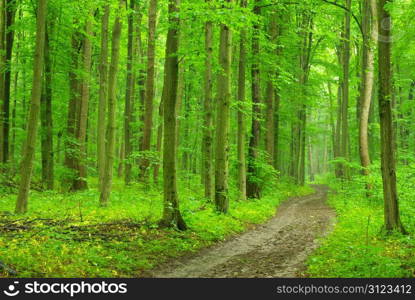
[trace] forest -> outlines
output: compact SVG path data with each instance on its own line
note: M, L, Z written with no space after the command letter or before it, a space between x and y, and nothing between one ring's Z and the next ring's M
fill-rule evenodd
M414 278L415 274L415 142L412 120L415 116L415 0L0 0L0 277L37 278L249 277Z

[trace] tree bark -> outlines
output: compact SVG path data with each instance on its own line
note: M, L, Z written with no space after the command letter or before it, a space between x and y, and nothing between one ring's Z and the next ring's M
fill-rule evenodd
M265 143L265 149L268 156L268 163L272 166L274 166L275 150L275 140L276 136L275 125L275 120L276 112L275 114L276 104L275 106L276 98L276 89L274 86L274 81L277 74L274 70L274 68L271 68L268 73L268 79L266 93L266 99L265 126L266 130ZM275 13L271 15L271 19L269 29L270 41L275 47L277 43L278 29L277 18ZM277 59L276 55L278 51L274 51L275 59Z
M49 190L53 190L54 186L54 163L53 140L53 131L52 108L52 68L50 56L49 36L48 29L52 32L52 26L47 26L46 23L45 34L44 57L45 72L44 70L44 85L43 94L41 98L41 128L42 126L41 135L42 173L42 180L44 187Z
M159 122L157 130L157 134L156 151L157 152L160 159L160 155L162 148L163 127L164 103L164 97L165 89L163 89L163 93L161 101L159 105L158 115L159 117ZM159 174L160 164L158 161L157 163L154 167L153 174L153 180L155 184L158 184Z
M143 156L140 161L140 179L146 183L148 180L148 169L150 166L150 162L148 158L148 154L146 152L151 150L151 138L153 123L153 102L155 86L154 87L155 63L156 23L157 19L157 0L150 0L148 15L148 37L147 60L147 72L144 107L144 118L143 137L141 147L142 154Z
M133 120L132 103L134 87L135 77L133 69L134 55L134 10L135 6L134 4L135 0L130 0L130 11L128 17L128 39L127 52L128 50L127 59L127 73L126 86L125 103L124 136L124 145L125 167L125 175L124 179L126 185L130 184L131 179L132 175L131 172L132 166L131 162L130 157L132 153L132 141L131 124Z
M163 216L160 222L161 227L172 227L181 230L186 230L186 225L181 215L179 207L179 201L177 187L177 148L176 137L177 133L176 129L177 123L177 99L179 71L178 51L179 47L179 30L180 22L177 14L179 11L180 0L169 0L169 26L166 43L165 67L164 86L166 96L164 99L164 113L163 166L163 177L164 203Z
M73 32L71 40L71 69L69 73L70 97L68 104L67 120L64 165L71 173L65 178L64 183L69 186L68 189L72 191L73 179L76 175L76 156L79 155L75 140L76 140L77 113L79 105L80 87L80 83L76 73L79 64L78 61L80 49L80 38L78 32Z
M217 109L216 132L215 166L215 204L217 212L227 213L229 206L228 183L229 169L229 140L230 112L231 90L231 66L232 34L230 29L226 24L221 24L220 27L219 65L222 71L218 72L217 83ZM229 3L233 0L225 0L225 2Z
M381 165L383 186L384 204L384 216L385 228L387 232L398 231L405 232L400 219L398 197L396 182L396 171L395 150L393 146L394 140L393 123L393 119L391 103L392 99L392 79L391 56L392 40L391 29L392 21L388 11L383 7L388 3L393 2L389 0L379 0L378 14L379 18L378 27L378 38L379 90L379 96L378 94L381 141Z
M207 21L205 24L205 50L206 54L205 63L204 92L204 105L203 109L204 114L203 127L202 150L202 179L204 186L204 194L206 199L213 202L213 134L213 65L212 67L213 57L213 25L212 21ZM206 0L207 4L211 2L211 0Z
M10 120L10 101L11 79L11 64L13 48L14 36L14 32L11 28L14 24L15 15L16 9L16 0L6 0L5 9L6 20L5 43L5 51L6 49L5 58L5 65L6 63L4 74L4 91L3 114L3 163L7 163L9 160Z
M256 22L253 27L252 46L252 54L253 60L251 68L252 84L251 86L252 90L252 118L251 133L248 152L248 166L247 189L247 198L260 198L261 192L258 180L258 176L259 176L257 167L258 159L258 150L260 138L261 99L260 90L260 68L259 64L260 48L259 43L260 25ZM260 16L261 12L260 4L261 0L255 0L254 13L255 15Z
M114 22L112 33L112 43L111 62L109 71L108 86L108 100L107 133L106 156L104 175L100 193L100 206L107 206L109 201L112 186L114 163L115 150L116 112L116 98L117 76L119 64L120 44L122 25L121 15L124 0L120 0L117 15Z
M341 129L340 152L340 156L347 161L349 160L349 143L348 145L349 137L348 115L349 101L349 86L350 64L350 26L351 16L349 11L351 10L351 0L345 0L345 7L349 10L345 14L344 32L342 33L343 41L343 47L342 52L343 56L342 61L343 72L342 85L342 95L341 116L342 114L341 123ZM340 175L344 178L349 178L349 167L343 163L341 167L341 171Z
M247 37L246 29L242 28L240 35L239 50L239 59L238 82L238 105L237 120L238 124L237 141L238 163L238 178L239 200L244 202L247 198L246 189L247 182L246 167L246 125L244 109L245 109L246 95L246 90L245 86L246 82L246 43ZM246 8L247 4L247 0L241 0L241 7Z
M0 0L0 164L2 164L4 160L4 102L4 74L6 66L5 57L5 25L6 21L5 12L5 0ZM2 168L0 168L0 171L2 171Z
M371 104L374 81L374 36L373 36L377 29L376 3L375 0L365 0L363 4L363 29L364 33L363 40L363 50L362 75L362 83L360 99L359 131L359 149L361 164L363 169L362 171L363 175L369 175L370 157L368 139L368 125L370 108ZM371 188L370 184L366 184L367 189Z
M44 56L45 32L45 27L47 11L47 0L38 0L37 15L36 40L33 67L33 80L30 111L27 128L27 135L20 169L21 175L17 200L16 203L16 213L23 213L27 212L28 200L31 179L35 152L37 132L38 123L40 108L40 103L42 88L42 80Z
M100 74L99 83L99 94L98 115L97 138L97 160L99 179L99 186L102 185L105 167L106 129L106 113L108 90L108 25L109 21L110 7L108 3L105 3L104 10L101 23L101 48L99 68L99 76Z
M75 156L75 165L76 175L71 186L73 191L80 190L84 190L88 188L87 182L86 151L86 143L88 114L88 110L90 90L90 79L92 55L92 43L91 39L92 33L92 23L93 11L91 10L85 22L85 36L83 42L82 69L84 73L81 82L81 95L79 105L77 108L77 116L76 137L78 145L78 155Z

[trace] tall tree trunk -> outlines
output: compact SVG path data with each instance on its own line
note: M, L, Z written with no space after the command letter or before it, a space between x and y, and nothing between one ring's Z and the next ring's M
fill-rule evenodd
M238 82L238 105L237 120L238 124L237 141L238 163L238 178L239 200L244 201L247 199L246 190L247 181L246 166L246 125L245 116L244 109L245 111L246 94L246 90L245 86L246 82L246 43L247 37L246 29L242 28L240 35L239 50L239 59ZM241 7L246 8L247 4L247 0L241 0Z
M47 11L47 0L38 0L37 15L36 40L33 67L33 80L31 100L31 104L27 128L27 136L25 144L23 157L21 162L20 171L21 175L18 194L16 204L16 213L25 213L27 210L30 185L36 144L37 131L40 107L40 103L42 88L42 79L44 56L45 32L45 27Z
M52 31L52 26L47 26L46 23L45 34L44 57L45 72L44 75L44 84L43 93L41 99L41 125L42 129L41 131L42 177L42 181L45 188L52 191L54 187L54 163L53 140L53 131L52 108L52 68L50 56L50 51L48 27L51 33Z
M204 108L203 106L204 114L203 127L202 150L202 178L204 185L204 195L209 201L213 201L213 127L213 78L212 68L213 56L213 25L212 21L207 21L205 24L205 50L206 54L205 63L204 92ZM211 0L206 0L207 4L211 2Z
M261 192L258 180L258 170L257 165L258 161L258 150L260 138L261 99L260 90L260 71L259 60L260 54L259 43L260 25L256 22L253 27L252 48L252 56L253 60L251 68L252 84L252 118L251 133L248 152L248 166L247 189L247 198L260 198ZM261 11L260 4L261 0L255 0L254 13L255 15L260 16Z
M132 166L131 162L130 157L132 153L132 149L131 124L133 120L132 104L134 87L135 78L133 69L134 53L134 10L135 6L134 4L135 0L130 0L130 11L128 17L128 41L127 52L128 50L127 59L127 73L126 88L125 103L124 136L124 145L125 167L125 184L128 185L131 180L131 172Z
M137 150L143 149L142 148L143 134L144 126L145 88L146 74L144 66L144 49L141 36L142 18L143 12L138 8L142 6L137 6L137 10L136 35L136 51L137 57L139 57L138 61L140 66L138 70L137 79L137 86L138 92L137 94L139 99L137 112L138 110L139 131L137 135L138 139L138 146ZM137 160L138 164L139 166L139 160Z
M266 130L265 143L265 149L267 153L268 157L268 163L272 166L274 166L274 157L276 132L275 131L275 115L276 89L274 85L275 76L277 72L276 73L273 66L268 73L268 79L266 91L266 99L265 126ZM270 41L276 46L278 33L278 27L276 14L274 12L271 17L269 28ZM273 53L277 54L277 50ZM275 57L276 60L276 54Z
M124 0L120 0L119 5L112 32L112 43L111 62L109 71L108 88L108 120L107 133L106 156L104 175L100 193L100 206L107 206L108 204L112 186L115 150L116 112L116 96L117 76L119 64L120 44L122 25L121 17L123 4Z
M343 91L342 93L343 86L342 79L339 78L338 82L337 95L337 109L336 113L337 117L335 131L335 136L334 159L341 159L341 139L342 117L342 99ZM335 165L335 174L336 178L342 178L342 164L338 162ZM338 58L339 65L342 65L343 58L342 51L342 45L338 45L336 53Z
M158 113L159 117L159 122L157 130L157 134L156 151L157 152L159 157L162 149L163 126L164 105L165 89L163 89L163 93L161 101L159 105L159 109ZM160 163L158 163L154 166L153 175L153 180L155 184L158 184L159 172L160 167Z
M231 88L231 66L232 34L230 28L224 24L220 24L219 64L222 71L218 73L217 91L217 109L216 132L215 166L215 203L217 212L227 213L229 206L228 183L229 169L229 136L230 114ZM233 0L225 0L225 2L229 3Z
M177 148L176 137L177 133L176 129L177 123L177 99L179 71L178 51L179 47L179 30L180 22L177 16L179 11L180 0L169 0L169 26L166 43L165 67L164 86L166 96L164 99L164 123L163 156L163 177L164 203L163 216L160 222L161 227L172 227L181 230L185 230L186 226L179 209L179 201L177 189Z
M97 161L99 177L99 186L101 186L103 180L105 165L105 152L106 144L105 140L106 136L106 113L108 90L108 25L109 21L110 7L108 3L105 3L104 9L104 13L102 17L101 28L101 48L99 68L99 72L100 76L99 81L100 86L99 91L98 116L97 137Z
M11 64L13 48L14 36L14 31L11 27L14 25L14 21L16 9L16 0L6 0L6 30L5 34L6 44L5 51L6 49L5 58L6 67L4 75L4 91L3 114L3 162L6 163L9 161L9 149L10 127L10 101L11 79Z
M150 0L148 15L148 37L147 60L147 72L144 109L144 118L143 137L141 147L141 151L144 152L140 164L140 177L142 181L147 182L148 180L148 169L150 166L150 162L145 152L151 150L151 138L153 123L153 102L155 86L154 87L155 63L156 23L157 19L157 0Z
M78 110L76 133L77 143L78 143L79 153L76 157L75 162L76 174L72 186L72 190L84 190L88 188L87 181L87 173L86 160L87 156L86 151L88 110L90 90L90 80L92 53L92 43L91 39L92 35L92 23L93 11L91 11L87 18L85 26L85 36L83 42L82 69L84 72L81 82L81 94Z
M381 164L383 185L384 205L384 216L385 228L387 232L395 231L405 232L400 219L397 188L396 183L396 170L395 153L393 145L394 141L393 120L391 104L392 98L392 84L391 53L392 44L391 25L391 17L384 6L393 1L387 0L379 0L379 10L378 14L379 18L378 31L379 37L378 41L379 85L379 96L378 94L381 141Z
M78 153L75 140L76 138L77 110L78 111L80 91L80 83L76 71L78 68L79 63L80 41L79 32L72 33L71 44L72 47L71 52L71 69L69 73L70 97L68 104L67 121L66 133L65 150L65 156L64 163L65 167L71 171L70 178L65 178L65 184L69 186L69 190L72 190L73 177L75 177L76 168L75 159Z
M19 87L19 77L20 73L17 68L14 75L14 96L12 114L12 119L11 140L9 158L10 161L13 162L15 161L16 148L16 136L18 120L17 119L19 105L17 104L18 96L17 98ZM15 52L15 65L19 65L20 61L24 61L24 59L21 59L21 51L22 47L21 46L23 38L22 33L18 34L17 38L18 42ZM22 9L20 7L18 17L19 15L19 23L22 18ZM0 114L0 131L2 130L1 121L1 111ZM0 152L0 165L1 163L1 154ZM2 139L0 133L0 141ZM0 108L1 106L1 99L0 101ZM26 122L20 122L24 124ZM22 113L25 115L25 112ZM1 173L1 166L0 171ZM0 35L1 37L1 32ZM24 130L24 125L23 128Z
M306 133L307 111L306 99L307 95L306 91L306 87L308 80L310 65L311 48L313 41L313 17L307 12L303 12L301 19L300 44L301 42L299 61L300 68L299 79L299 83L300 103L298 104L297 115L293 128L293 161L292 163L293 173L296 184L303 185L305 184L305 173L306 147Z
M125 143L124 145L123 135L120 135L119 150L119 160L117 172L117 177L120 178L123 176L124 170L125 149Z
M370 108L371 104L374 81L374 34L377 29L376 3L375 0L365 0L363 4L363 29L364 33L363 40L363 50L362 75L362 83L360 99L359 134L359 149L361 164L363 168L363 175L369 175L370 158L368 140L368 125ZM372 187L368 184L365 186L369 189Z
M343 43L343 47L342 52L343 56L342 63L343 70L342 85L342 95L341 116L342 114L341 123L341 131L340 152L340 156L344 159L348 161L349 159L349 143L348 145L349 137L348 115L349 101L349 86L350 64L350 31L351 13L349 12L351 9L351 0L345 0L345 7L349 10L345 14L344 32L342 33ZM349 178L349 168L346 164L342 164L341 171L341 176L344 178Z
M2 164L4 160L4 121L5 121L4 116L4 73L6 68L5 55L5 25L6 21L5 10L5 0L0 0L0 164ZM3 168L0 168L0 172L1 170Z

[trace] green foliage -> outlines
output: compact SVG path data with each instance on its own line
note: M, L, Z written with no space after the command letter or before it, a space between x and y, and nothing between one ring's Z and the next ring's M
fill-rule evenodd
M181 195L181 209L186 222L190 229L186 233L173 230L159 229L156 224L162 214L162 193L156 188L147 188L136 184L126 188L121 181L115 181L110 207L102 208L97 207L98 195L96 189L72 194L62 194L55 192L32 192L29 213L23 217L7 213L0 214L1 233L0 242L0 261L18 271L18 277L124 277L145 276L145 271L171 258L195 251L214 242L223 240L252 226L263 222L274 215L276 206L285 198L310 193L310 188L299 188L283 182L274 185L274 191L260 200L241 202L231 201L230 213L226 215L216 213L213 204L207 203L203 196L199 178L194 177L180 184ZM0 197L0 205L5 211L13 212L15 195ZM89 182L92 187L97 182Z
M336 210L337 218L333 232L323 240L321 246L308 260L308 275L312 277L415 277L415 258L413 254L415 245L415 223L412 216L415 214L413 180L410 180L413 166L404 167L398 174L399 182L401 214L405 228L411 233L407 235L395 234L386 236L382 233L383 219L383 202L381 180L379 175L372 175L373 190L370 197L366 199L365 180L362 176L357 176L345 185L338 181L332 180L332 187L339 192L330 195L329 204Z

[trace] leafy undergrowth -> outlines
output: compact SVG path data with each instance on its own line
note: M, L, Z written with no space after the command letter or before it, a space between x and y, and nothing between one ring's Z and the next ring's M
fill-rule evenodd
M313 277L399 277L415 277L415 221L413 217L415 213L415 181L413 177L415 165L401 170L398 174L398 185L400 200L401 219L409 234L405 235L397 233L386 235L382 229L383 223L383 202L380 176L373 176L371 180L373 185L373 191L371 197L367 198L361 176L353 178L352 182L341 182L332 180L331 187L338 193L332 193L329 198L329 204L335 209L338 216L336 224L332 233L322 241L322 246L308 259L308 276Z
M61 194L54 192L32 192L29 205L29 213L23 216L8 213L14 210L15 195L0 197L0 205L4 211L0 217L0 261L9 268L17 271L17 277L135 277L145 276L146 271L167 260L194 251L247 229L250 225L262 223L275 214L275 209L280 202L288 197L308 194L312 191L309 187L301 188L282 182L273 187L269 193L260 200L251 200L244 202L231 201L229 215L220 215L215 212L211 203L207 203L201 195L202 187L193 180L181 184L181 210L190 230L184 232L157 228L157 222L162 212L162 193L155 188L148 188L138 185L125 188L121 182L115 182L110 206L102 209L97 205L98 199L97 191L93 188L88 191L69 194ZM2 276L12 276L3 272Z

